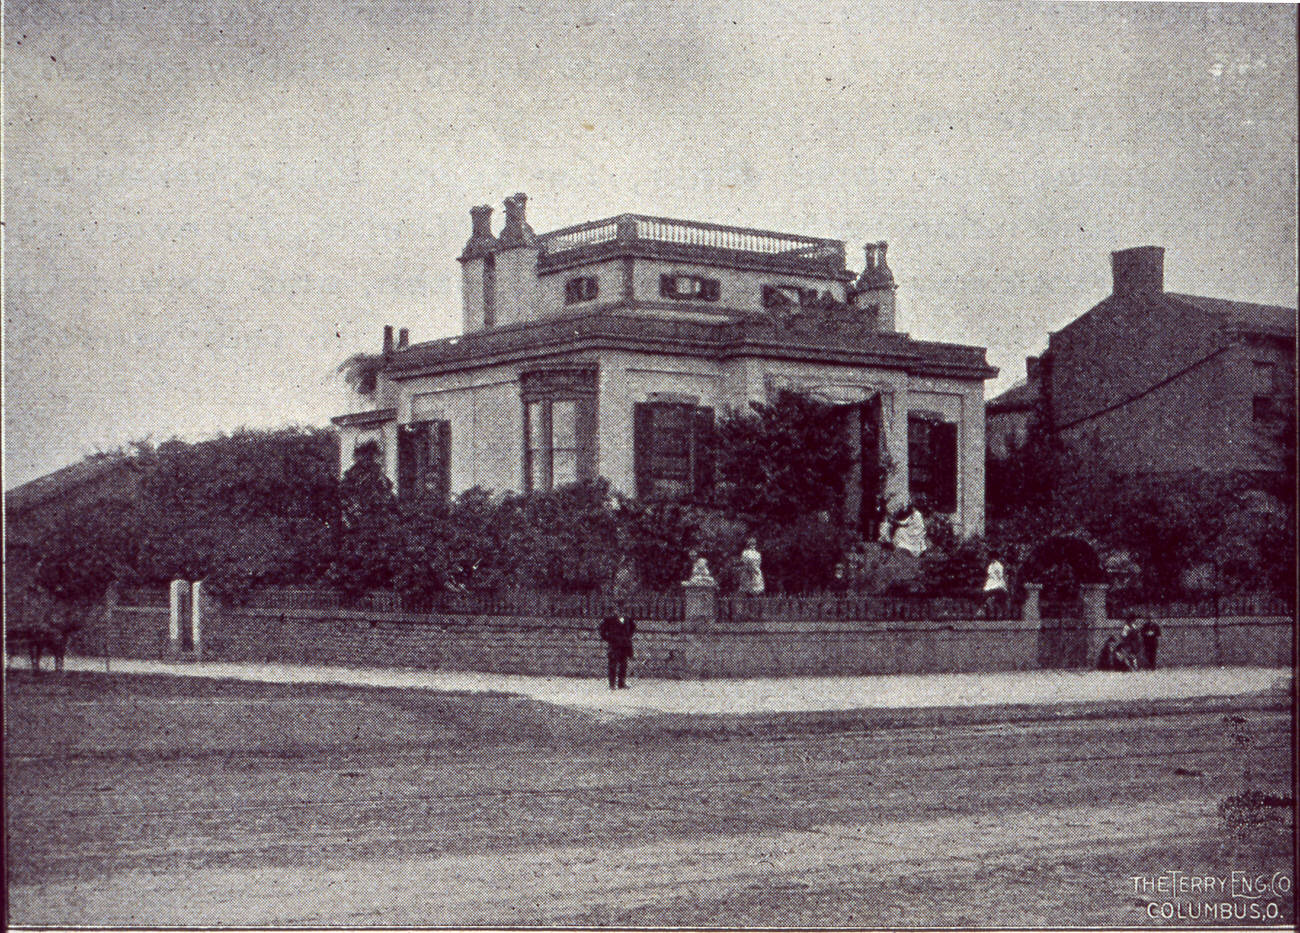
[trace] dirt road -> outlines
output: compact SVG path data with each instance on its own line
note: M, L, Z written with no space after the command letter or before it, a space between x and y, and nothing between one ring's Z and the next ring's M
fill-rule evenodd
M1117 705L700 717L651 715L613 722L508 696L449 696L416 691L69 675L35 682L20 673L7 684L6 771L10 921L25 924L353 926L434 924L755 925L1157 925L1168 896L1134 881L1167 873L1290 872L1289 813L1272 806L1246 832L1229 832L1217 804L1250 782L1278 797L1289 792L1290 707L1286 695ZM1274 897L1279 913L1274 922L1294 916L1291 900Z

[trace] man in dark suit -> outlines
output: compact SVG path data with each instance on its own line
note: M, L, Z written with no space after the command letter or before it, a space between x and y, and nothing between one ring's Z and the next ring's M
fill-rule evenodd
M609 689L625 689L628 663L633 656L633 636L636 630L635 622L627 616L625 606L619 603L617 610L619 614L605 617L600 624L598 631L607 646Z
M1161 633L1161 628L1154 619L1147 619L1141 627L1140 632L1143 654L1144 666L1148 669L1155 669L1158 643Z

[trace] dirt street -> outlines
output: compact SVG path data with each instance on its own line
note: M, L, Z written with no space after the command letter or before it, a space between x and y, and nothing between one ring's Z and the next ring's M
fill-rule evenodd
M1168 895L1157 888L1171 871L1200 877L1283 873L1292 882L1291 810L1274 804L1290 793L1290 700L1283 692L1243 698L1067 706L722 716L649 715L611 720L504 695L447 695L423 691L73 674L35 679L20 671L5 686L9 921L20 924L336 926L466 924L627 925L1188 925L1160 911L1204 912L1206 902L1272 905L1274 924L1294 917L1294 898L1277 882L1259 897ZM1268 795L1244 823L1225 823L1218 804L1250 786Z

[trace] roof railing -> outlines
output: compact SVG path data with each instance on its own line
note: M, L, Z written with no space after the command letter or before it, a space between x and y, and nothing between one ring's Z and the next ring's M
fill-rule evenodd
M844 241L717 224L631 214L626 214L556 230L538 237L542 254L548 256L612 241L628 242L642 241L755 254L823 264L829 262L844 264L846 257Z

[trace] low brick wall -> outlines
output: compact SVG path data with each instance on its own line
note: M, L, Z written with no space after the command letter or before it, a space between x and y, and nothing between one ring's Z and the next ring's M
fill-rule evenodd
M604 649L592 619L411 614L325 608L274 609L221 607L210 603L203 616L202 659L574 676L604 676ZM679 622L643 621L638 628L633 675L660 678L684 678L966 672L1024 670L1038 668L1039 634L1038 623L981 620L929 622L824 622L754 619L691 629ZM1289 666L1293 621L1286 617L1163 619L1158 661L1161 666L1236 665ZM159 659L171 657L167 608L118 606L109 615L101 612L76 638L71 648L77 654ZM1090 665L1108 635L1119 633L1117 623L1088 633Z
M1215 618L1173 618L1156 620L1162 631L1157 650L1157 667L1224 665L1287 667L1292 665L1292 635L1295 623L1288 617L1226 616ZM1122 623L1112 622L1112 627L1090 633L1091 657L1094 663L1106 638L1112 635L1119 638Z

